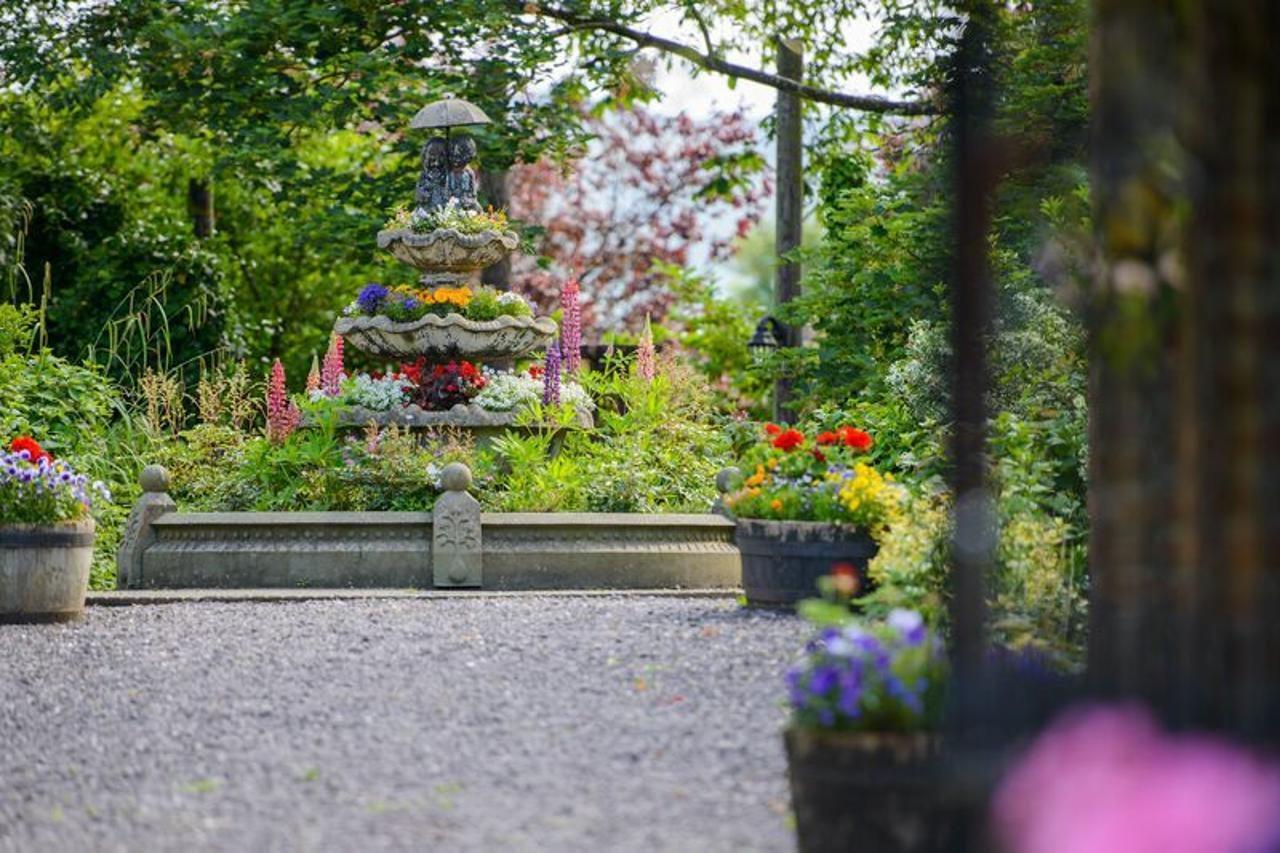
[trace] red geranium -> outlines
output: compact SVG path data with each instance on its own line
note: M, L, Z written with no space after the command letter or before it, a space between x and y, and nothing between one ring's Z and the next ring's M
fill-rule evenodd
M419 357L414 363L402 363L400 366L400 374L415 385L420 384L422 377L422 372L425 366L425 357Z
M786 451L790 451L804 444L805 439L804 434L794 429L788 429L777 434L772 443L772 447Z
M529 366L528 373L532 378L537 379L543 378L544 368L542 364L535 363Z
M865 452L871 448L873 441L870 435L864 431L856 428L845 426L838 431L840 440L847 446L859 452Z
M766 423L764 428L765 433L771 436L778 436L783 432L782 428L776 424L772 423Z
M825 431L820 433L816 436L815 443L821 446L833 445L840 442L840 437L835 432L829 431Z
M29 436L19 436L12 441L10 445L10 451L16 453L24 450L28 452L30 460L33 464L38 462L42 459L53 460L53 456L42 448L36 441Z

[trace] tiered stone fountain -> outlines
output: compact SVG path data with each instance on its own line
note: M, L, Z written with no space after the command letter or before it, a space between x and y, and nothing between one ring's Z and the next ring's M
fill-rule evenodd
M386 316L343 316L334 323L334 331L355 347L374 356L411 361L422 355L430 365L463 359L477 364L497 362L506 365L546 348L557 333L557 323L549 317L505 316L481 322L452 313L442 316L430 313L416 320L397 322ZM410 124L410 128L442 128L445 135L432 137L424 146L412 222L420 221L448 204L463 210L478 210L475 175L469 166L476 153L475 143L466 136L450 136L451 127L486 123L490 120L475 106L459 99L447 98L424 107ZM481 270L505 259L518 246L518 235L508 230L489 230L467 234L450 227L424 231L409 227L386 229L377 234L377 246L421 272L420 283L424 288L477 286ZM516 423L520 413L488 411L475 405L457 405L447 411L427 411L415 405L388 412L373 412L357 408L344 413L343 421L350 425L395 424L412 428L454 427L494 434ZM592 426L590 413L579 413L579 426Z

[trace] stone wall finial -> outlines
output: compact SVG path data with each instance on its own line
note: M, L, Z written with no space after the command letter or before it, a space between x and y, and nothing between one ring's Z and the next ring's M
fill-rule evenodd
M480 587L482 583L482 537L479 502L467 492L472 483L472 473L465 464L451 463L445 467L441 475L441 482L445 492L437 500L433 513L433 539L432 552L433 582L435 587Z
M163 466L153 464L145 467L138 478L143 493L133 507L127 523L123 541L117 553L117 584L118 588L135 587L142 585L142 557L145 550L153 543L155 538L152 525L157 518L176 510L176 504L168 493L171 478Z
M713 503L711 512L719 514L728 515L727 509L724 503L724 498L728 494L742 487L743 475L740 469L736 467L728 467L718 472L715 481L718 496Z

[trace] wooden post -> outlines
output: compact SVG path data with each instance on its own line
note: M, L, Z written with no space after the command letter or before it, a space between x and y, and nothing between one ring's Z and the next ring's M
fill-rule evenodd
M1090 552L1091 574L1089 676L1102 695L1144 700L1173 726L1222 729L1271 747L1280 745L1280 445L1280 156L1280 89L1280 57L1269 42L1280 23L1280 10L1272 0L1232 0L1184 7L1149 0L1094 0L1093 185L1100 265L1091 296Z
M776 104L776 251L779 259L775 281L775 303L778 308L799 296L801 291L801 269L799 263L782 261L786 255L800 246L802 237L803 207L802 102L798 96L779 91ZM801 44L796 40L777 37L777 63L779 75L797 81L803 81L803 54ZM784 377L775 382L774 417L777 422L793 423L797 417L790 407L793 394L791 379ZM798 347L802 342L802 328L784 325L780 347Z
M194 235L199 238L207 238L213 235L215 228L214 196L211 184L206 180L200 180L193 178L188 181L187 199L189 215L192 221Z

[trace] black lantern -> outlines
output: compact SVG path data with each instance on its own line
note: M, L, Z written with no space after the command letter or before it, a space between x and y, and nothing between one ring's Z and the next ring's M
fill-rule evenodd
M761 360L780 347L785 335L785 331L781 323L775 318L771 316L766 316L760 320L755 329L753 336L747 344L749 351L756 360Z

